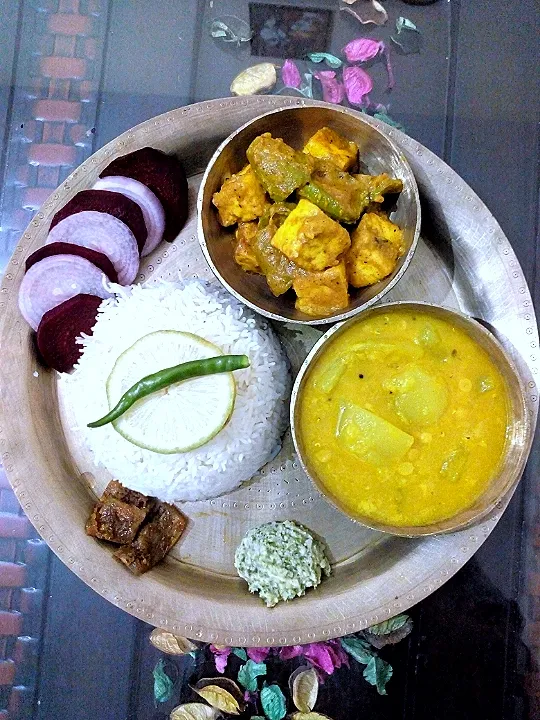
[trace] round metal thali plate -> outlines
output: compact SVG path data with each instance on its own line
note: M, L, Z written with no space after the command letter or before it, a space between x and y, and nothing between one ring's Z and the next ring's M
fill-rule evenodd
M190 520L188 531L164 563L137 579L111 558L111 550L84 535L84 524L95 498L110 477L95 467L90 453L79 443L66 398L59 397L54 374L38 366L29 330L19 314L16 299L26 257L44 242L52 215L79 190L88 188L112 158L148 145L180 155L190 176L190 215L187 225L173 244L163 244L141 264L139 282L186 277L214 278L201 253L196 233L195 198L204 167L223 138L250 119L274 108L321 103L277 96L218 100L181 108L148 121L127 132L95 153L52 194L25 232L7 268L0 294L0 450L5 469L25 512L55 553L83 580L110 601L147 622L196 639L221 644L245 646L301 644L354 632L405 610L444 583L473 555L495 526L511 495L488 517L473 527L456 533L415 540L386 536L353 523L328 504L314 489L294 456L290 435L286 434L281 453L247 484L231 494L208 501L181 505ZM401 132L368 118L400 147L415 173L422 200L423 231L412 263L398 285L385 297L385 301L426 300L471 314L492 328L518 367L527 389L527 402L533 426L537 416L538 335L532 302L521 268L506 237L486 207L461 178L431 152ZM269 520L290 518L303 522L326 540L334 567L333 576L302 598L268 610L236 576L232 563L235 547L248 529ZM275 324L295 372L325 328Z

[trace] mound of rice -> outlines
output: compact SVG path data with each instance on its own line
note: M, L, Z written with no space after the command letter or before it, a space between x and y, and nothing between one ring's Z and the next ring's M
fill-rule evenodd
M125 486L168 502L207 499L231 491L248 479L278 452L282 434L286 428L290 378L287 359L278 340L266 322L256 316L219 286L198 281L162 283L145 287L135 285L128 294L122 289L116 299L102 302L92 337L83 337L84 352L72 375L60 375L62 390L74 412L77 424L94 456L95 463L103 466ZM220 347L224 353L248 355L251 367L234 373L237 391L234 409L229 422L213 439L199 448L184 453L165 455L137 447L118 434L111 424L95 429L86 428L87 424L109 411L106 389L106 381L118 356L141 337L156 330L180 330L196 334Z

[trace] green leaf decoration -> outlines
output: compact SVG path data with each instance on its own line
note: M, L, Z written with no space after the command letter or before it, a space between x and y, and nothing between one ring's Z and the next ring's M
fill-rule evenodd
M386 685L392 676L393 672L391 665L377 656L373 656L364 670L363 675L364 679L370 684L376 687L379 694L382 695L386 695Z
M164 662L161 658L154 668L153 672L154 682L154 693L155 701L161 703L167 702L172 697L174 684L170 677L165 673L164 666Z
M248 658L246 650L243 648L233 648L232 651L233 654L245 662Z
M320 53L310 53L306 56L309 60L317 64L325 61L328 66L334 69L336 69L342 66L342 60L334 55L327 53L322 52Z
M348 637L341 638L341 644L344 650L356 660L360 663L367 664L372 660L375 654L368 642L352 635Z
M380 112L382 113L374 113L373 117L384 122L389 125L403 131L405 130L404 126L400 123L392 118L388 114Z
M401 16L396 19L396 29L398 34L405 30L403 29L413 31L420 32L415 24L409 19L405 17Z
M286 714L286 702L283 694L278 685L273 684L271 685L266 685L261 691L260 697L262 708L268 720L282 720Z
M369 632L376 635L385 635L401 628L406 624L409 619L409 616L405 614L401 614L380 623L371 626L366 630Z
M253 692L258 689L257 678L260 676L265 676L267 672L267 668L265 663L256 663L250 659L239 669L237 680L248 691Z

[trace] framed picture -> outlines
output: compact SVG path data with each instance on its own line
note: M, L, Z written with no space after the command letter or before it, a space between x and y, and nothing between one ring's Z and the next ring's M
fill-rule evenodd
M287 58L303 58L308 53L326 51L331 39L333 14L330 10L292 6L275 5L264 3L249 3L249 9L251 30L253 34L251 46L251 54L255 56L263 56Z

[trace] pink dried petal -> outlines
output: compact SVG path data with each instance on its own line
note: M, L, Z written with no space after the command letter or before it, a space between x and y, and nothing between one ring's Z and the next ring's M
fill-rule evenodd
M384 43L367 38L358 38L350 42L343 48L343 52L348 62L352 63L357 62L364 62L375 58L384 48Z
M287 58L284 63L281 70L281 75L283 83L286 87L295 88L299 88L302 81L300 73L295 63L291 60Z
M327 648L331 656L334 663L335 668L339 668L343 665L348 666L348 655L343 649L339 640L340 639L332 640L327 642Z
M285 661L299 656L300 655L304 654L304 649L308 646L297 645L295 646L286 646L281 648L279 652L280 658Z
M227 666L229 656L231 652L231 647L215 647L214 645L210 645L210 649L214 656L215 663L216 669L219 673L224 673Z
M324 642L314 643L307 646L304 653L305 657L317 668L329 675L333 673L334 669L334 663L329 651Z
M373 81L366 71L358 67L350 66L343 69L343 81L348 101L352 104L362 105L365 98L373 88Z
M270 653L271 648L267 647L258 647L254 648L247 648L246 650L248 657L256 663L261 663L265 661Z
M314 78L316 78L321 82L324 101L336 104L340 103L344 100L345 90L343 84L336 79L336 73L333 71L321 71L314 73Z

